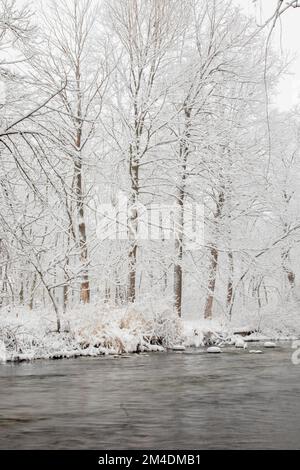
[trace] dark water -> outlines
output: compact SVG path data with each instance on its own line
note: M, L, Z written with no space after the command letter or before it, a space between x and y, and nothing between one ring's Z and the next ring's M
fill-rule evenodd
M0 365L0 449L177 449L300 448L300 367L291 363L292 348L287 343L274 350L265 350L263 355L252 355L243 350L226 351L219 355L192 353L164 353L120 359L107 358L54 361L41 361L16 365Z

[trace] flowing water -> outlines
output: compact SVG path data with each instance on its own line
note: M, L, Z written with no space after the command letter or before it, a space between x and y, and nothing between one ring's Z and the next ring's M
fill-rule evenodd
M0 449L196 449L243 449L300 448L300 366L293 365L291 361L292 350L290 344L283 344L274 349L264 350L263 354L255 355L243 350L226 350L221 354L215 355L192 350L181 353L158 353L147 356L137 355L122 359L106 358L86 358L57 361L38 361L30 363L0 365Z

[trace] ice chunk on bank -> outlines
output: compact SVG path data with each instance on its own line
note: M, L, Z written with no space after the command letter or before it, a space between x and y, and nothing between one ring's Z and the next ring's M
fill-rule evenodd
M276 346L276 344L274 342L268 341L264 343L264 347L267 348L275 348Z
M215 347L211 347L207 348L207 353L220 353L222 352L220 347L219 347L213 346Z
M174 351L185 351L186 347L185 349L185 346L181 345L174 345L171 349Z

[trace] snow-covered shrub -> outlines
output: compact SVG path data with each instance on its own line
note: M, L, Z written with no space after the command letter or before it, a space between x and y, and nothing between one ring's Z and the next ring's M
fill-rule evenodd
M136 305L126 308L110 308L104 304L97 305L79 306L61 317L61 333L55 332L55 317L52 312L46 312L42 310L29 311L25 308L0 312L0 339L3 343L7 352L8 360L21 360L43 358L50 358L71 357L81 355L95 356L105 354L118 354L147 351L160 350L164 347L169 347L181 341L181 323L172 310L165 305L161 305L153 309L150 304L144 305Z
M152 312L151 321L148 322L148 330L145 336L149 338L150 342L153 344L160 344L164 347L171 347L177 343L182 341L182 324L180 320L174 312L169 308L168 307Z

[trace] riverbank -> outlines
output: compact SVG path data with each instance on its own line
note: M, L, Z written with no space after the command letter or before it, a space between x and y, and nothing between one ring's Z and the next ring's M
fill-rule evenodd
M2 309L0 313L0 361L25 361L39 359L56 359L82 356L119 355L123 354L162 351L169 349L183 349L187 347L201 347L234 345L238 342L281 340L294 339L299 335L297 328L292 328L293 323L289 316L289 322L269 323L267 315L264 321L251 321L247 319L231 322L227 320L195 320L179 319L168 305L160 304L154 309L150 306L137 305L126 308L113 308L105 304L99 305L80 306L61 316L61 332L56 332L56 320L52 312L39 309L31 311L23 307L11 309Z

